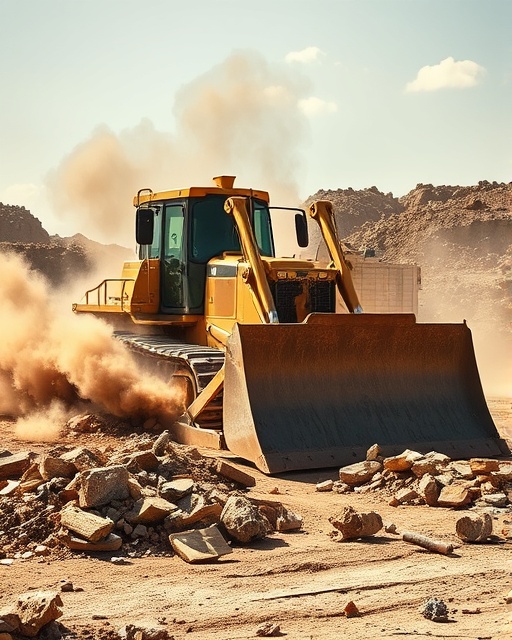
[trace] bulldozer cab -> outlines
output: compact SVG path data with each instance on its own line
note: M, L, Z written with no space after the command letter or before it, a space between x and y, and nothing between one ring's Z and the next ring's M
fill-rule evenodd
M241 252L240 238L232 216L227 214L224 207L228 194L211 194L143 203L137 208L136 228L140 259L152 258L160 260L161 270L160 313L173 314L203 314L207 264L214 257L226 252ZM249 196L247 204L251 225L260 255L267 257L275 257L275 250L270 209L265 199ZM305 215L303 211L296 219L296 227L299 231L300 241L304 242ZM304 218L304 224L299 223L298 218Z

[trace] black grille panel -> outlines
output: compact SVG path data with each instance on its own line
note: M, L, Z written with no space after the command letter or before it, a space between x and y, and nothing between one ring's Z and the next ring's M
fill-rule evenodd
M304 285L307 289L307 312L335 312L335 284L333 281L321 280L280 280L271 283L271 290L274 301L280 322L291 323L297 323L297 315L295 299L302 294Z

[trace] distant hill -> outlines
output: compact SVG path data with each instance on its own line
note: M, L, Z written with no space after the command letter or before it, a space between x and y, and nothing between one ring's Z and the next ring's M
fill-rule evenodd
M63 284L70 278L76 278L96 270L99 264L112 261L118 268L111 276L119 275L122 262L133 257L133 251L117 245L105 245L93 241L80 234L69 237L51 236L43 227L41 222L28 210L23 207L0 203L0 250L13 252L24 256L32 268L44 275L52 285L59 286Z
M488 324L498 322L503 329L512 333L512 184L483 181L473 186L434 186L430 184L421 184L400 199L380 192L374 187L357 191L350 189L327 191L320 190L308 199L307 203L317 199L328 199L332 202L340 235L346 244L358 251L373 249L382 261L420 264L422 271L422 289L420 303L420 319L427 321L459 321L461 314ZM320 243L319 235L313 227L315 242ZM325 255L326 249L320 245L319 253Z

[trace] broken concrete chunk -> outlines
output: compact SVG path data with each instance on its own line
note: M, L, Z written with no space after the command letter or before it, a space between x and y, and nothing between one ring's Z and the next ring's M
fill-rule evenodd
M409 503L413 501L419 497L417 492L415 489L406 487L398 491L395 495L396 500L401 504Z
M116 551L120 549L122 545L122 538L112 533L105 538L97 542L92 542L70 535L60 537L61 540L69 549L93 553L104 551Z
M350 506L344 508L340 514L329 518L329 522L338 530L342 533L342 540L355 539L373 535L379 531L383 526L382 518L377 512L359 513Z
M270 622L264 622L257 627L256 632L256 636L261 637L271 637L280 635L280 625Z
M215 525L206 529L194 530L169 535L170 542L177 555L187 562L194 563L215 560L224 555L232 553L232 550Z
M512 479L512 463L508 462L499 462L499 469L495 472L491 473L496 477L503 482L510 482Z
M447 465L451 462L450 458L444 454L436 452L430 452L414 462L410 470L418 477L422 477L425 473L429 473L434 476L441 474L445 469Z
M125 466L119 465L114 466L95 468L80 472L79 503L81 507L95 507L107 504L113 500L125 500L130 494L128 486L129 473Z
M402 472L410 469L415 462L423 458L423 454L410 450L405 450L404 452L396 456L385 458L383 462L384 468L395 472Z
M508 502L508 498L506 494L502 493L494 493L482 495L482 500L487 504L497 508L502 508L507 506Z
M212 504L204 505L195 509L190 513L179 510L170 514L165 520L165 527L167 531L178 531L183 530L198 522L213 523L211 522L217 523L220 521L220 517L222 510L222 506L216 502Z
M492 518L488 512L480 515L476 514L471 514L465 515L458 519L456 523L456 533L459 538L465 542L482 542L488 539L489 536L492 535L492 527L493 525Z
M381 471L382 465L376 461L364 461L346 466L339 469L339 480L350 486L356 486L364 484L372 478L375 473Z
M8 496L14 494L15 492L18 488L21 483L20 480L8 480L10 481L6 481L6 483L4 487L0 490L0 496Z
M11 607L4 607L0 612L0 634L7 634L18 631L20 626L20 621L19 616L11 612ZM11 640L12 636L8 639Z
M452 461L447 465L446 470L450 472L453 476L468 480L473 479L474 477L469 461L461 460Z
M216 466L217 473L229 479L239 483L247 487L252 487L256 485L256 481L253 476L222 460L218 460Z
M440 488L434 476L429 473L425 473L421 478L418 483L418 493L423 499L428 506L436 506L439 498Z
M174 502L192 493L194 486L194 480L191 478L181 478L162 483L159 488L159 493L161 497L169 501Z
M281 512L276 521L276 530L280 532L295 531L300 530L303 525L303 520L301 516L297 514L290 510L283 507Z
M158 457L163 457L166 453L167 449L170 439L170 432L167 430L161 433L157 438L154 443L152 447L152 452Z
M154 524L163 521L169 514L178 509L176 505L160 497L147 497L139 499L134 505L133 509L125 514L124 517L130 524Z
M366 460L369 461L375 461L379 458L381 454L381 450L378 444L373 444L367 451L366 456Z
M114 526L114 522L110 520L85 511L70 503L63 508L61 512L61 525L76 533L80 536L91 542L97 542L109 535Z
M56 477L73 478L78 470L76 466L73 462L67 461L59 457L47 456L43 456L39 464L39 472L42 478L47 481Z
M232 495L227 500L222 511L220 519L230 537L239 542L243 543L247 543L253 540L265 538L270 529L270 524L267 519L251 501L242 496Z
M84 447L78 447L61 455L60 458L68 462L74 463L79 472L80 471L103 466L106 462L100 454L92 451Z
M328 492L332 491L334 483L333 480L326 480L316 484L316 488L315 486L317 492Z
M458 508L466 505L471 501L471 496L468 487L465 485L455 483L451 485L443 487L440 492L437 505L441 507L447 507Z
M125 462L128 468L137 467L141 470L148 471L155 471L158 467L159 461L156 455L150 450L140 451L130 454L127 458Z
M470 467L474 475L484 475L493 472L499 471L500 466L499 461L495 459L479 458L473 458L469 460Z
M13 611L19 618L20 622L19 632L23 635L29 637L36 637L43 626L54 620L62 616L63 612L60 608L63 604L60 596L58 592L52 592L38 591L20 595Z
M31 465L33 454L29 452L22 452L9 455L8 456L0 457L0 479L19 479Z

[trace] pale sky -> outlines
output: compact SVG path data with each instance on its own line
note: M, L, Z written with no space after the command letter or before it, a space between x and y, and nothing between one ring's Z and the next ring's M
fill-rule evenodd
M49 232L67 236L80 231L99 241L126 242L133 229L131 198L139 188L168 189L207 183L219 173L238 175L237 185L269 190L275 204L294 206L319 189L376 187L400 197L421 183L472 185L481 180L512 181L512 2L508 0L109 0L0 0L0 202L27 206ZM118 223L117 211L125 217L126 229Z

